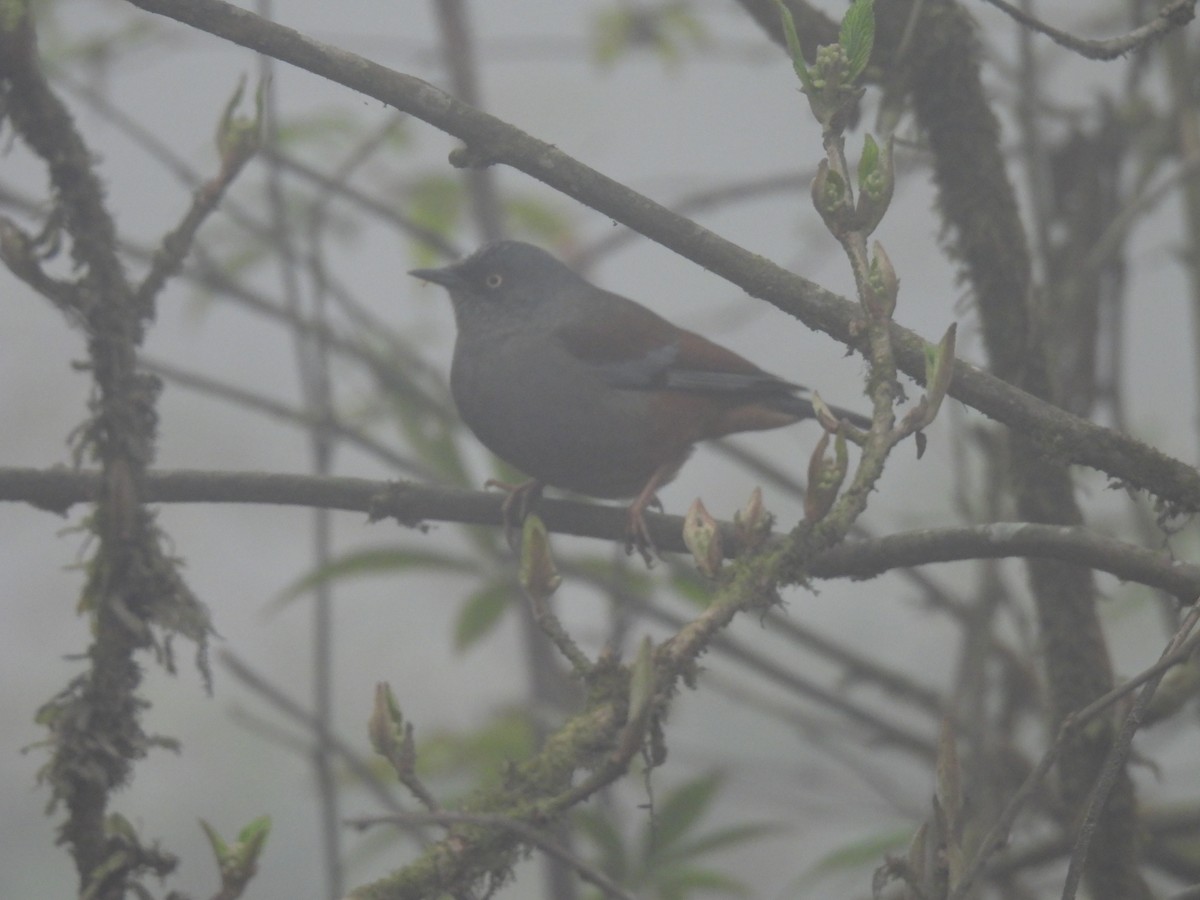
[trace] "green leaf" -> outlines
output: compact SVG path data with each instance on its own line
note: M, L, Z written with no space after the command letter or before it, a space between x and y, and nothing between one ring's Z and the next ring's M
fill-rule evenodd
M864 140L864 145L858 168L858 179L860 187L864 184L877 169L879 161L879 148L871 133L866 133Z
M406 734L404 717L390 685L384 681L376 685L373 704L367 730L370 744L374 751L388 759L398 773L403 774L406 770L399 764L401 751L405 744Z
M315 587L349 577L388 575L415 569L435 571L471 573L477 569L477 562L470 558L458 557L434 551L406 549L390 546L359 550L343 555L304 575L283 590L270 606L272 610L288 603Z
M631 670L629 697L629 721L634 722L639 721L648 711L650 702L653 697L654 681L654 668L653 664L654 644L648 635L643 637L638 653Z
M446 481L457 485L467 485L469 478L458 443L458 437L466 432L445 406L441 406L437 393L409 380L392 377L386 372L380 379L385 398L394 414L405 441L421 460Z
M611 583L615 583L622 593L628 593L640 600L648 600L658 585L645 571L629 567L614 568L611 556L588 557L572 560L571 575L591 580L598 585L607 587ZM690 574L690 570L683 569L684 572ZM692 576L691 580L700 583Z
M692 554L698 570L708 577L715 578L720 571L724 558L724 553L719 525L716 520L706 509L701 499L697 497L686 513L682 532L685 545Z
M452 234L462 220L466 201L462 180L456 177L435 174L423 177L408 188L404 212L414 223L444 236ZM437 258L432 249L418 246L414 261L419 267L436 263Z
M255 819L244 827L238 834L238 841L242 849L240 855L244 865L252 872L270 834L272 819L265 815Z
M701 49L708 44L707 35L700 20L682 4L639 5L626 5L599 15L595 18L593 53L595 61L602 65L611 65L621 57L649 49L668 65L678 64L688 49Z
M953 727L947 718L943 718L940 728L936 763L935 800L942 812L948 831L952 833L956 832L961 821L963 801L963 775L957 752L956 737Z
M629 862L620 831L606 814L598 810L590 809L578 809L572 820L580 833L593 843L599 851L598 865L609 877L619 882L627 882L629 878Z
M607 10L596 17L594 28L593 49L593 58L599 65L611 65L624 53L628 43L629 22L630 12L621 9Z
M505 202L505 211L515 231L528 235L539 243L546 244L560 243L570 236L570 220L563 210L557 206L546 202L545 198L537 195L515 196Z
M847 83L853 83L867 67L873 48L875 25L874 21L873 0L854 0L842 21L839 43L844 48L848 62Z
M782 23L789 54L792 60L794 69L805 90L812 90L812 80L806 64L796 30L794 20L790 11L782 0L775 0L780 8Z
M665 800L656 810L653 821L652 837L650 843L650 855L657 858L663 856L695 826L710 807L725 779L722 773L710 773L687 782L668 794Z
M463 605L455 622L454 641L455 649L460 652L468 649L491 632L514 600L514 589L512 583L505 581L493 581L485 585L471 595Z
M710 832L693 841L680 845L673 857L678 859L701 858L710 853L730 848L784 831L783 825L771 823L758 823L727 827Z
M419 741L417 750L418 772L423 776L446 777L470 774L483 784L494 784L504 777L512 761L526 758L535 751L536 737L527 716L523 710L508 710L499 713L481 727L464 733L448 731L440 732Z
M521 553L518 570L518 578L522 587L534 597L540 599L550 596L562 584L562 579L557 570L551 549L547 530L541 517L535 513L531 513L526 516L522 526Z
M845 845L830 852L815 863L800 880L799 884L810 884L828 875L836 873L856 870L864 867L877 865L881 857L888 853L901 851L907 844L911 835L911 828L906 826L889 832L878 833Z
M682 599L700 608L706 608L712 601L712 584L702 579L694 569L681 567L679 572L673 575L670 580L671 589Z
M682 869L677 871L669 872L654 880L658 896L664 900L684 900L699 892L724 894L729 896L748 897L753 893L749 887L739 880L712 870L702 869Z
M215 829L206 821L202 819L200 819L200 824L209 842L214 854L215 859L220 863L229 857L229 848L223 839Z
M261 852L270 833L271 821L270 816L260 816L242 828L235 843L227 844L209 823L201 819L200 824L209 842L223 876L223 881L235 884L243 884L253 876Z
M365 136L364 119L351 114L342 106L326 106L301 115L288 118L281 122L277 134L280 145L292 151L302 145L305 150L337 151L345 147L353 146Z

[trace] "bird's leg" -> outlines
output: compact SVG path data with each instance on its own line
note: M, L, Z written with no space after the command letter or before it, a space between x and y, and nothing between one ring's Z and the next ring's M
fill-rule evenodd
M628 518L626 534L626 553L631 554L636 548L648 566L652 566L653 556L658 554L657 548L654 544L644 518L644 512L650 506L655 506L661 511L663 507L655 492L674 474L678 467L676 463L660 467L655 471L641 492L628 509Z
M488 479L485 483L485 488L497 487L507 493L501 507L506 539L511 546L516 548L515 531L523 522L531 508L540 498L544 484L534 478L515 485L495 479Z

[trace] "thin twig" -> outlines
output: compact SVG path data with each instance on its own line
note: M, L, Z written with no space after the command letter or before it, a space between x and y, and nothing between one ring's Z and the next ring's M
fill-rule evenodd
M961 900L969 894L974 883L992 856L1005 841L1018 814L1048 774L1069 736L1139 685L1145 683L1146 687L1138 702L1145 696L1147 704L1166 670L1185 661L1193 648L1185 643L1187 635L1200 615L1200 605L1195 605L1191 610L1159 661L1138 675L1064 719L1054 741L1012 797L991 828L980 842L973 859L951 895L949 900ZM1104 771L1113 759L1112 772L1118 772L1125 761L1122 753L1118 760L1113 754L1116 748L1115 743Z
M394 205L350 185L335 179L278 148L265 148L261 156L281 166L285 170L315 185L368 212L448 259L455 259L462 255L460 249L446 237L408 218L398 211Z
M263 394L198 373L185 370L164 361L142 356L141 367L173 384L306 429L313 427L314 422L311 415ZM324 423L333 435L371 455L397 472L428 481L437 481L438 474L428 465L401 455L392 448L348 424L336 414Z
M332 765L334 683L333 586L322 580L313 590L311 682L315 722L312 764L318 803L320 832L327 896L341 897L344 878L340 830L339 789ZM314 475L330 475L336 444L327 422L334 417L329 369L329 348L320 333L293 328L291 334L304 408L313 421L308 437ZM271 241L276 251L284 308L298 319L305 301L300 282L297 243L284 191L283 176L278 167L268 162L265 179ZM258 64L264 95L263 145L276 147L280 142L279 129L278 90L274 77L275 59L269 55L259 55ZM321 568L332 559L332 534L331 511L317 508L312 512L312 548L314 567ZM316 322L326 321L327 278L310 290L310 311ZM273 18L273 0L256 0L256 10L265 21Z
M156 298L169 279L179 271L185 258L189 254L201 225L212 215L229 187L252 157L257 148L257 141L239 141L226 152L217 175L196 189L191 204L177 226L163 238L159 250L155 253L150 270L137 288L134 301L147 308Z
M1176 0L1160 9L1154 19L1122 36L1105 40L1091 40L1080 38L1055 28L1003 0L985 0L1021 24L1047 36L1056 43L1087 58L1097 60L1110 60L1124 55L1185 25L1192 20L1197 0Z
M1125 718L1120 731L1109 750L1090 796L1071 856L1062 894L1063 900L1074 900L1083 872L1091 841L1112 789L1125 764L1133 738L1165 672L1165 667L1147 678L1137 698ZM1164 660L1172 656L1183 647L1191 631L1200 619L1200 601L1194 601L1191 608L1162 654Z

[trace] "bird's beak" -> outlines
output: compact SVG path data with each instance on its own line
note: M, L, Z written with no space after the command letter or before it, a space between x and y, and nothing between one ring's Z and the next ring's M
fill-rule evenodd
M426 268L410 270L408 274L428 282L438 284L449 289L457 287L463 284L463 279L456 264L441 268Z

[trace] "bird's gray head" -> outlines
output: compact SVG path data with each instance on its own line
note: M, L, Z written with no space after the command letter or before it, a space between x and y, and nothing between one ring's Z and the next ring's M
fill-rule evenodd
M465 259L444 268L411 270L410 275L444 286L451 295L460 330L466 327L498 328L502 322L514 323L535 320L579 297L578 287L586 284L583 279L549 253L533 245L515 241L497 241L486 244Z

